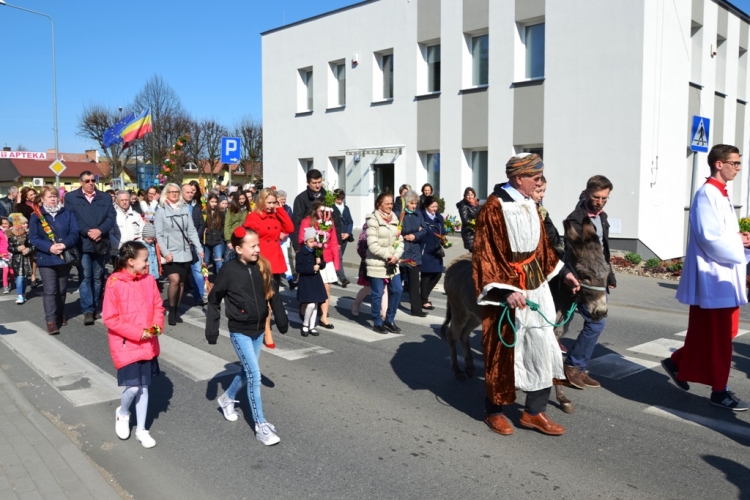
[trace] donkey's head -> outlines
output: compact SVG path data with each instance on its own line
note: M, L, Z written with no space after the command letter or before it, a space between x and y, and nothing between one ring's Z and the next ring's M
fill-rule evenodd
M568 263L574 269L582 285L579 294L580 301L586 305L593 320L597 321L607 315L607 302L606 295L607 279L610 271L610 267L604 257L600 239L592 222L587 217L582 224L581 234L566 221L565 226L565 232L568 243Z

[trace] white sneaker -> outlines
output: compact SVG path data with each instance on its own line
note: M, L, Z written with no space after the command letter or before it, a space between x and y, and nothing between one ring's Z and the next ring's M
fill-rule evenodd
M124 416L120 414L120 406L116 410L116 434L121 440L125 440L129 438L130 434L130 414Z
M143 447L148 449L156 446L156 442L150 435L149 430L142 430L140 431L136 431L135 436L137 440L141 443Z
M26 300L23 295L17 295L17 297L15 303L19 305L20 305L24 304Z
M280 442L280 438L276 433L276 429L272 424L268 423L263 423L259 424L256 424L255 427L256 438L264 444L264 445L269 446L277 444Z
M239 417L233 405L239 401L232 400L227 397L226 393L224 393L217 398L217 402L221 408L225 419L231 422L237 421Z
M2 289L2 293L5 294L9 294L10 292L10 288L9 286L7 287L3 287Z

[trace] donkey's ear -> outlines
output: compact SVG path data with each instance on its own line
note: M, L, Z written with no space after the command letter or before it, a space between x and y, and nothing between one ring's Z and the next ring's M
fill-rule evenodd
M571 243L576 244L580 242L581 236L578 232L569 221L565 220L563 224L564 224L564 229L566 237Z
M584 242L595 241L600 242L596 229L592 221L587 217L583 219L582 228L582 238Z

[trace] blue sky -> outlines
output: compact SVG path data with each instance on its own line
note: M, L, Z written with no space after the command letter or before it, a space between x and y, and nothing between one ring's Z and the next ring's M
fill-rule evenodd
M198 118L213 118L229 126L246 113L261 119L261 41L260 32L357 2L357 0L132 0L125 2L110 0L5 0L11 4L46 13L54 17L56 34L59 131L60 151L81 152L96 145L77 136L75 132L77 118L85 104L100 103L115 107L126 104L152 75L159 74L176 90L187 110ZM52 127L51 43L49 21L42 17L0 6L0 68L0 145L15 148L21 144L31 151L43 151L54 146ZM732 0L737 7L750 13L750 0Z
M192 0L131 0L124 2L109 0L5 0L9 3L53 16L56 35L59 138L60 151L81 152L96 145L75 135L76 122L83 106L90 103L101 103L115 107L128 103L148 78L157 72L175 89L187 110L198 118L213 118L229 126L246 113L261 119L261 41L260 32L353 3L354 0L227 0L202 1ZM20 143L32 152L54 148L52 109L51 48L50 22L45 18L0 5L0 145L15 149Z

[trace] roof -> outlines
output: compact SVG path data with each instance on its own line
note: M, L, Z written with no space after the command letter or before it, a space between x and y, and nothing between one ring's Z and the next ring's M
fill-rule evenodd
M8 183L17 182L16 180L20 175L10 159L0 159L0 182L4 183Z
M723 6L746 22L750 23L750 15L739 8L727 0L713 0L718 4Z
M334 10L327 12L292 23L281 26L261 33L261 37L270 34L293 27L326 17L342 12L379 1L380 0L365 0L360 2Z
M50 163L36 160L18 159L4 160L10 162L15 169L17 173L16 177L51 177L55 175L48 168ZM65 178L77 178L85 171L90 171L97 175L104 177L109 174L109 164L105 163L77 162L65 161L64 164L67 167L61 176ZM2 163L0 163L0 175L2 172ZM9 182L1 178L0 182ZM103 167L106 166L106 173Z

